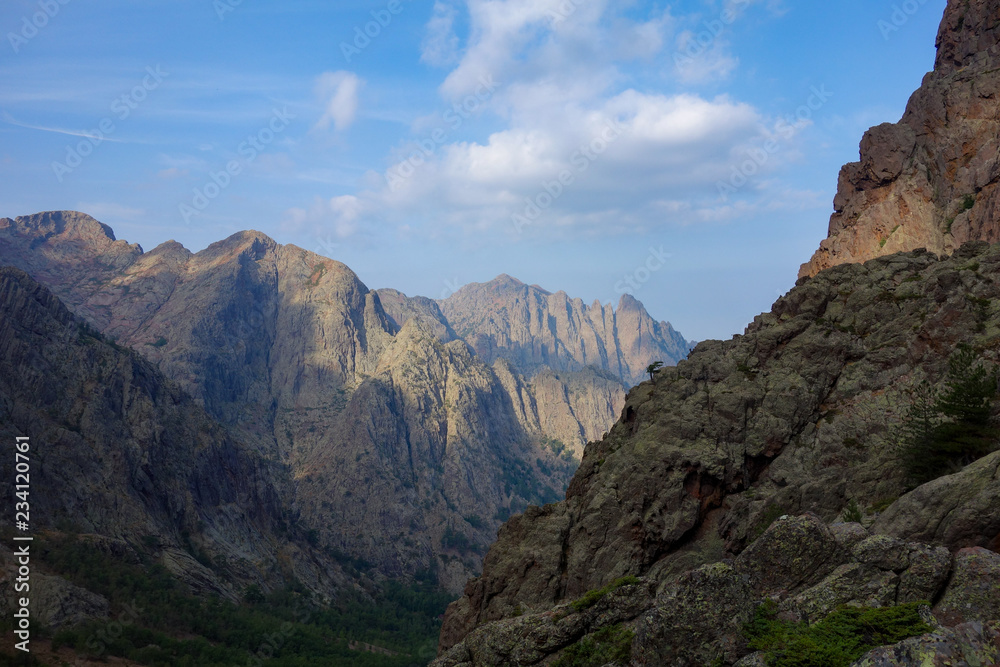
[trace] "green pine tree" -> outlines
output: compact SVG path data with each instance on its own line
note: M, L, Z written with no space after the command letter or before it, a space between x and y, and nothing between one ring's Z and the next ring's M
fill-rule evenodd
M952 471L958 466L964 466L993 451L996 447L999 433L991 424L992 405L997 395L998 374L996 369L988 370L975 352L967 346L961 346L949 361L949 371L943 390L936 395L925 382L917 391L904 421L904 463L913 482L921 484Z

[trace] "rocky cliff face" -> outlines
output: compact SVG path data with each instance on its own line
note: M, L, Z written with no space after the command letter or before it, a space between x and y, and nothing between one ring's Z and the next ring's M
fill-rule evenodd
M922 247L939 254L950 252L968 240L1000 241L1000 188L1000 50L1000 21L996 0L973 0L969 2L949 2L938 35L935 67L911 98L900 123L879 125L868 131L860 144L860 161L846 165L841 172L827 238L809 262L803 265L799 276L811 276L828 267L847 262L862 262L872 258Z
M557 370L578 370L590 365L608 371L626 381L630 386L643 380L647 366L657 360L672 366L689 352L688 343L668 323L654 321L639 302L629 295L622 296L617 310L596 302L588 306L579 299L572 299L564 292L550 293L537 286L528 286L505 274L487 283L467 285L440 303L442 311L459 334L488 362L501 358L507 359L523 372L532 374L542 367Z
M291 513L283 506L273 481L284 473L245 446L139 354L107 342L103 336L69 311L45 288L17 269L0 268L0 436L11 443L16 435L31 437L31 505L34 531L70 527L109 549L127 552L139 547L152 548L165 566L194 588L238 600L245 585L253 582L270 591L294 576L327 597L348 580L336 563L308 548L302 535L287 531ZM13 457L1 463L0 494L13 498ZM211 557L218 567L210 571L190 554ZM52 598L66 597L53 577Z
M390 290L369 291L345 265L292 246L281 246L258 232L241 232L194 255L173 241L146 252L116 240L108 227L80 213L52 213L0 221L0 262L22 267L59 292L68 305L103 333L138 351L262 457L290 466L291 476L273 479L285 506L301 509L303 521L316 530L325 547L391 576L434 570L455 591L475 571L500 522L514 511L560 498L586 443L605 434L625 403L622 376L574 363L557 372L535 363L521 368L503 358L479 357L457 333L436 302ZM623 315L643 345L663 348L657 326L636 302Z
M999 362L1000 314L992 305L1000 299L1000 247L980 242L965 245L947 260L920 251L832 268L800 284L732 341L700 343L688 359L629 393L622 418L604 440L589 444L564 502L530 510L506 523L486 558L482 576L469 582L464 597L450 607L442 634L442 648L449 649L478 629L494 638L503 626L494 624L528 611L540 614L626 576L644 576L662 593L681 573L743 553L778 515L812 512L825 524L838 518L853 498L875 522L875 530L907 541L917 538L951 549L979 547L996 549L999 537L997 454L909 493L898 448L900 425L920 382L942 383L949 357L959 344L970 344L993 364ZM707 664L703 656L688 661L644 664ZM450 664L491 664L487 659L463 659ZM645 650L663 650L665 640L652 640ZM473 650L467 640L454 655Z
M313 449L298 468L300 506L327 543L351 555L377 564L383 573L396 576L436 567L441 583L458 591L471 571L475 571L502 518L531 504L559 499L572 466L541 450L520 424L504 386L461 340L443 344L417 320L410 320L394 338L373 375L352 394L343 411L319 437Z

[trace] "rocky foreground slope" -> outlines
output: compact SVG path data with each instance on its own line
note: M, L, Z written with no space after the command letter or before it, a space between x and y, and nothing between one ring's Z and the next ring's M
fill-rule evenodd
M809 262L803 265L799 276L811 276L835 264L860 261L922 247L937 253L950 252L968 240L1000 241L1000 54L1000 11L995 0L949 1L937 39L937 56L933 72L926 75L920 89L913 94L899 123L878 125L867 132L860 145L860 160L842 168L828 235Z
M600 629L623 623L635 635L629 645L637 664L730 664L749 651L737 638L755 603L775 595L788 611L815 620L839 602L884 604L919 598L934 602L938 620L945 623L1000 620L1000 452L910 492L900 454L900 429L915 391L924 382L943 383L949 357L960 344L970 344L991 365L1000 362L1000 246L972 242L944 259L921 250L852 265L844 264L804 281L730 342L704 342L676 367L630 391L622 418L603 441L590 444L564 501L514 517L502 528L481 575L467 584L465 596L448 608L440 646L445 653L438 665L546 664ZM855 528L829 529L853 499L864 514L881 555L858 554L854 539L868 539ZM582 614L566 614L563 605L630 575L641 582ZM967 615L946 600L968 593L944 586L972 578L977 600ZM788 538L765 531L778 516L812 513Z
M525 324L506 328L512 339L553 351L551 368L539 359L500 355L479 356L463 337L470 317L458 296L442 304L388 290L370 291L346 265L253 232L240 232L195 254L171 241L148 252L115 238L111 229L82 213L56 212L0 221L0 262L20 267L48 287L74 311L105 335L136 350L251 449L288 472L272 479L283 507L299 516L323 548L393 578L433 571L441 583L457 591L478 566L501 521L516 511L560 498L586 442L602 437L619 413L633 368L620 362L628 348L632 365L658 354L668 364L687 351L687 343L667 325L654 323L638 302L602 311L602 343L614 354L561 363L582 328L593 327L591 322L534 329ZM534 294L548 294L505 277L475 288L514 302L525 287ZM546 299L532 306L531 322L549 322Z
M939 32L937 61L899 123L872 128L861 143L861 160L842 170L829 237L802 270L797 286L733 340L701 342L684 362L631 390L619 421L603 440L589 444L564 501L525 512L503 525L482 570L446 614L436 666L628 664L676 666L802 664L785 655L754 653L749 637L765 625L761 613L817 626L841 604L901 611L899 605L925 601L912 638L859 655L856 665L988 665L1000 663L1000 460L994 431L987 456L957 458L933 471L942 476L918 487L912 473L917 423L934 424L923 399L955 385L949 362L968 349L983 369L997 369L1000 360L1000 244L999 205L1000 1L950 0ZM874 641L871 626L851 636ZM998 419L995 399L988 418Z

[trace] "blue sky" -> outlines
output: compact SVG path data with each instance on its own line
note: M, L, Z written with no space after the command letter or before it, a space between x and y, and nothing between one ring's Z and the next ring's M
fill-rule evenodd
M196 251L241 229L253 229L345 262L372 288L387 287L440 299L467 282L483 282L503 273L584 299L615 303L626 289L690 339L729 338L794 284L797 270L825 236L840 165L857 158L861 134L871 125L898 120L911 93L933 65L935 35L946 0L864 1L742 0L661 3L596 0L384 0L334 3L315 0L5 0L0 12L0 217L69 208L89 213L148 250L171 238Z

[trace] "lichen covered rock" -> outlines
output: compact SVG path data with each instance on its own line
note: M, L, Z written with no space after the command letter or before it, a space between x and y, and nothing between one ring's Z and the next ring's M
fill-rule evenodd
M895 645L874 649L854 663L851 667L894 667L900 665L917 665L921 667L958 667L962 665L988 667L1000 663L1000 623L994 622L989 623L973 622L950 628L943 628L931 634L905 640Z
M935 614L946 625L954 625L961 622L972 621L1000 620L1000 554L981 548L961 549L955 556L952 576L944 595L935 608Z

